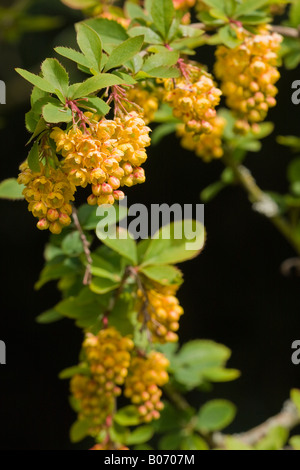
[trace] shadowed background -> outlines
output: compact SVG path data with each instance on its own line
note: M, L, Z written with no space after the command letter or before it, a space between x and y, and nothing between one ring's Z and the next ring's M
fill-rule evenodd
M291 343L300 337L299 292L300 279L295 277L284 278L280 272L280 265L287 258L294 256L294 251L266 219L253 211L241 188L233 187L222 192L220 196L205 206L205 221L208 237L205 249L198 258L180 266L184 273L185 281L179 292L179 298L185 310L181 323L180 338L182 342L196 338L208 338L226 344L234 352L228 366L242 370L242 377L233 383L217 384L210 394L199 393L191 396L194 406L214 397L231 399L238 407L239 413L228 431L235 432L246 430L278 412L292 387L299 387L300 368L291 363ZM59 295L53 282L37 293L33 288L43 264L43 249L49 234L37 230L32 215L27 211L26 202L1 202L1 297L0 338L7 344L7 365L0 367L0 449L63 449L88 448L88 441L76 446L69 444L68 429L76 417L68 404L68 382L60 381L57 376L60 370L77 362L82 336L80 331L68 319L46 326L35 324L35 317L58 301ZM7 86L7 105L0 105L0 127L1 179L17 176L19 164L26 158L28 134L24 127L24 115L29 109L29 96L31 87L14 72L15 67L27 68L38 74L39 65L44 58L53 56L53 47L60 45L71 45L74 40L73 23L81 18L80 14L63 7L58 0L33 2L31 13L60 17L55 28L48 31L26 33L18 40L14 42L14 31L4 38L5 27L0 30L0 80L4 80ZM222 161L205 164L191 153L181 149L175 136L168 136L158 147L149 149L149 158L145 165L147 180L145 184L126 190L130 203L144 203L150 208L150 203L199 203L199 192L218 178L223 168ZM268 116L276 124L275 133L263 141L263 150L257 154L249 154L246 163L264 189L285 192L288 186L285 176L286 165L293 158L288 151L276 144L275 135L300 134L300 106L294 106L291 101L291 83L300 77L300 70L284 71L279 86L278 105ZM213 49L203 48L199 60L213 68ZM1 6L12 4L1 0Z

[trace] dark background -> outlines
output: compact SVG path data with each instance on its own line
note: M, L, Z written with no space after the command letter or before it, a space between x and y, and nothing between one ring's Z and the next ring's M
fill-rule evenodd
M279 411L291 388L300 386L299 376L300 368L291 363L291 343L300 337L299 292L300 278L294 277L284 278L280 272L280 264L287 258L295 256L294 251L268 221L252 210L246 196L240 188L233 187L226 190L212 202L205 205L205 221L208 237L205 249L199 258L181 265L186 280L179 292L179 298L186 312L181 322L180 341L198 338L208 338L226 344L233 352L229 365L242 371L242 377L233 383L217 384L211 394L195 396L194 405L214 397L230 399L238 405L239 413L229 432L240 432L258 424ZM7 365L0 366L0 449L30 449L34 450L87 448L87 443L74 446L70 444L68 434L69 428L75 417L68 404L68 383L60 381L57 376L60 370L76 363L82 337L80 332L68 319L45 327L35 323L35 317L60 299L54 283L37 292L32 288L43 265L43 248L49 235L37 230L32 216L27 210L26 203L1 201L1 291L0 337L7 345ZM24 127L24 114L28 111L30 87L13 71L16 66L38 72L40 63L44 58L53 56L52 47L66 44L72 34L74 21L81 18L80 14L63 7L58 0L47 1L39 0L33 11L62 16L62 28L44 33L27 33L19 42L12 44L2 42L0 52L0 78L7 83L7 105L0 105L0 124L1 179L17 176L19 164L26 158L28 150L24 148L28 135ZM192 154L180 148L177 138L171 135L157 148L150 148L148 160L145 165L147 180L146 184L127 190L129 203L140 202L150 207L150 203L198 203L200 191L218 178L223 168L221 161L205 164ZM300 78L300 70L284 71L279 84L278 106L268 116L276 125L275 133L264 141L263 150L258 154L249 154L246 163L256 177L259 184L266 190L287 191L286 166L292 157L288 151L276 144L275 135L299 134L300 122L300 108L291 103L291 83ZM213 62L212 49L201 49L201 60L211 66Z

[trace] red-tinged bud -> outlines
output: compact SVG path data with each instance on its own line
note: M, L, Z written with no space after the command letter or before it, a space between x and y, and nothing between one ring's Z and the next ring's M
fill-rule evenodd
M93 195L98 196L100 196L102 192L102 185L100 184L95 184L97 185L92 185L92 189Z
M59 223L63 226L67 226L71 224L71 219L68 214L64 213L60 213L59 218Z
M87 199L87 203L92 206L97 204L97 196L96 196L93 194L91 194Z
M114 191L113 194L114 198L116 201L120 201L124 199L125 197L125 195L123 191Z
M49 229L51 233L56 234L60 234L62 230L62 227L59 222L56 221L56 222L51 223Z
M100 168L96 168L90 172L90 180L92 184L100 184L104 182L106 177L106 175L104 171Z
M103 183L101 186L101 190L104 195L109 195L113 193L113 189L111 185L107 183Z
M129 163L124 163L122 167L123 171L124 169L125 176L126 176L130 175L133 171L133 168L131 164Z
M44 217L47 213L47 209L46 205L42 202L38 202L34 204L32 208L32 212L35 217Z
M156 420L158 420L160 418L160 414L158 410L153 410L151 414L153 419Z
M37 228L40 230L46 230L48 229L50 224L49 225L49 221L45 218L41 219L40 219L37 224Z
M55 209L49 209L47 212L47 219L51 222L52 222L56 221L59 217L59 211Z
M111 189L117 190L120 186L120 180L118 178L114 177L110 177L108 180L108 184L113 188Z
M109 195L105 195L104 194L100 195L97 199L97 203L99 206L105 204L109 204L110 199Z

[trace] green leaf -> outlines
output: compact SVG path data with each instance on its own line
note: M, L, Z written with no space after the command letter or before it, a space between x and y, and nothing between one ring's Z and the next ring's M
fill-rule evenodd
M205 231L203 225L199 222L186 219L183 221L178 221L168 225L166 225L155 234L145 254L143 261L143 266L147 265L162 264L176 264L193 258L198 255L204 246L205 238Z
M76 443L79 442L87 436L90 428L91 427L91 423L89 421L85 420L78 420L71 426L70 433L70 439L72 443Z
M200 199L205 203L209 202L217 196L226 186L222 181L218 181L214 183L213 183L205 188L200 194Z
M252 450L254 449L250 446L246 444L241 440L233 437L231 436L226 436L225 439L225 446L226 450Z
M55 322L60 320L63 319L63 316L54 309L50 309L48 310L36 317L36 322L42 324L47 324Z
M143 70L147 72L148 72L156 68L163 66L172 66L177 63L177 62L179 58L179 53L176 51L171 51L165 50L167 51L162 51L155 54L150 55L145 61L143 66Z
M43 107L43 111L42 112L44 120L49 123L57 123L64 122L69 123L72 119L72 113L70 109L64 108L66 107L55 105L57 104L48 103Z
M136 78L139 80L151 77L158 78L177 78L181 75L178 69L173 67L172 68L165 66L161 66L150 70L147 72L140 71L137 75Z
M255 445L255 450L282 450L288 439L289 434L288 430L283 427L279 426L275 426L277 427L272 427L264 438L258 442L259 443Z
M182 441L180 445L180 449L183 450L209 450L209 447L205 440L196 434L192 434L192 435L185 437Z
M128 32L131 37L134 37L142 35L144 36L144 42L150 44L163 44L163 41L161 37L154 31L149 27L140 26L136 26L134 27L129 29Z
M33 133L35 130L38 122L38 118L32 109L30 111L26 113L25 118L25 122L26 128L29 132Z
M243 15L254 12L256 10L270 3L269 0L244 0L243 3L238 6L237 6L234 17L237 18Z
M80 48L84 55L88 59L89 67L99 71L101 70L102 49L102 45L100 37L96 31L86 24L82 23L77 25L77 42Z
M116 238L108 236L103 230L101 226L98 224L96 231L97 236L104 244L124 257L133 263L133 265L137 265L137 249L135 241L132 239L126 229L122 228L117 228L116 233Z
M237 38L235 31L231 26L232 25L226 25L219 29L218 33L219 37L223 44L229 48L234 48L242 42Z
M90 374L90 370L88 366L83 364L82 364L74 366L70 367L69 367L63 370L59 373L59 378L62 379L69 379L73 377L75 375L88 375Z
M300 23L300 3L297 1L296 1L291 5L289 13L290 25L293 27L298 28Z
M189 390L206 383L210 372L223 367L231 354L230 350L224 346L208 340L194 340L185 344L178 353L174 357L174 354L170 356L171 364L171 368L174 372L174 376L176 380ZM215 375L212 379L218 379L220 376ZM225 378L222 375L222 382Z
M179 285L183 282L182 278L182 274L180 270L174 266L166 265L158 265L154 266L150 266L146 267L140 269L140 272L150 279L154 281L159 282L160 284L168 286L173 285Z
M90 8L98 5L98 0L61 0L64 4L71 8L81 10Z
M283 145L289 147L294 151L296 152L300 151L300 138L295 136L278 136L277 138L277 142L281 145Z
M45 266L41 272L40 277L36 284L35 285L35 289L38 290L45 284L50 281L59 279L64 276L69 274L73 274L74 272L74 266L71 265L73 264L69 264L61 262L56 262L58 263L49 264Z
M213 367L203 371L203 375L204 379L210 382L227 382L235 380L241 376L240 371L239 371L235 369L230 369L218 367Z
M105 102L101 99L97 97L90 97L87 102L84 102L84 106L89 107L95 109L95 111L99 114L104 116L109 113L110 109L110 106ZM81 108L83 105L78 104Z
M114 416L114 421L118 424L122 426L135 426L139 424L140 424L141 420L140 416L136 407L132 405L129 405L117 411L117 412Z
M300 158L299 158L292 160L289 165L287 171L287 176L291 184L292 183L296 183L300 181Z
M127 438L125 444L130 445L143 444L147 442L152 438L154 434L154 430L153 426L149 425L144 425L139 427L130 433Z
M121 282L116 282L110 279L100 277L96 277L95 279L94 277L90 285L90 287L91 291L97 294L104 294L112 291L117 289L119 287L120 283Z
M39 121L38 121L32 136L31 137L27 143L27 145L30 143L44 131L47 130L47 126L45 120L42 118L40 118Z
M257 12L250 14L244 15L240 17L239 16L239 21L243 23L243 25L251 25L266 24L272 21L272 19L265 14L267 13L258 11Z
M109 317L109 324L114 327L124 336L133 333L134 326L136 322L136 314L134 310L132 291L132 286L126 288L122 295L118 299Z
M123 26L121 26L118 22L111 20L103 18L94 18L84 22L88 25L98 33L101 39L104 50L110 53L113 46L121 43L127 40L129 36Z
M32 147L28 155L27 159L29 167L33 172L40 172L39 155L39 146L38 142L35 142Z
M61 246L63 253L67 256L73 257L74 256L76 257L85 251L84 250L83 245L80 233L77 231L76 231L69 233L63 240Z
M149 21L149 17L145 14L144 10L138 5L130 1L126 1L125 6L125 10L127 14L127 15L131 20L136 18L143 19L147 21Z
M298 410L300 416L300 389L292 389L291 392L290 397L291 395L291 399Z
M293 448L295 450L300 450L300 437L298 434L297 436L293 436L289 441L289 443Z
M84 67L89 68L89 62L87 58L81 53L71 48L63 47L56 47L54 50L59 54L64 57L67 58Z
M76 320L77 325L82 328L90 328L100 322L103 314L107 309L110 297L108 294L100 295L95 294L87 287L82 289L80 293L75 297L69 297L63 300L56 305L55 309L64 316Z
M223 429L229 425L234 419L236 414L236 407L230 402L226 400L211 400L201 407L197 417L196 428L199 431L205 433L215 431L219 431Z
M121 78L116 76L117 75L104 73L89 78L78 86L74 92L71 97L72 99L76 99L87 96L101 89L115 85L123 84L125 82Z
M107 71L111 69L122 65L131 59L140 51L144 41L144 36L136 36L128 39L123 43L119 45L114 49L110 55L108 60L106 63L104 70Z
M167 39L169 31L171 27L172 22L175 16L175 11L174 6L172 0L152 0L151 14L154 23L157 29L161 34L164 39Z
M118 70L114 70L112 73L116 75L121 78L121 79L125 81L123 82L129 85L134 85L137 83L135 79L130 75L126 73L121 72ZM133 71L135 70L135 66L133 65L132 69Z
M158 449L161 450L166 450L164 449L173 450L178 450L182 441L183 437L179 429L177 432L172 432L167 434L161 438L158 445Z
M67 72L63 66L55 59L47 58L42 64L41 68L43 75L44 79L52 85L55 90L59 90L65 98L67 95L69 83L69 77Z
M210 6L209 14L214 18L216 18L224 21L228 19L227 18L226 6L225 2L220 2L220 0L204 0L204 2L209 8Z
M55 89L47 80L26 70L18 68L15 68L16 72L20 74L23 78L41 90L50 93L55 93Z
M120 264L118 265L114 264L108 260L97 255L97 254L93 253L92 256L93 263L91 269L92 274L97 277L105 278L115 282L116 283L121 281L120 268ZM119 258L119 259L121 263L121 258ZM117 257L119 255L116 253Z
M3 180L0 184L0 198L3 199L17 200L24 199L24 197L22 193L25 188L25 186L21 184L19 184L15 178L8 178L10 179Z

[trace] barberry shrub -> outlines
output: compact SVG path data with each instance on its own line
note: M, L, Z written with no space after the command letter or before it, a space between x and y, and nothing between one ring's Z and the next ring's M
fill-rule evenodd
M63 300L37 318L38 323L51 323L66 317L73 320L84 333L78 364L60 372L61 379L70 379L70 402L78 416L70 432L73 443L89 436L92 450L152 449L155 444L161 450L252 449L280 449L287 443L289 429L300 423L300 390L293 389L285 417L286 429L273 420L261 432L232 437L218 433L232 422L236 413L235 405L226 400L210 400L195 410L183 396L193 390L207 391L213 383L238 379L239 371L225 367L231 353L225 346L208 340L194 340L179 347L180 319L184 311L176 295L184 277L176 265L197 256L203 248L206 236L203 225L198 221L175 222L159 230L152 239L136 242L125 229L118 229L118 237L106 237L99 227L99 207L122 219L124 209L119 203L133 185L144 183L146 176L143 167L151 140L151 124L156 123L151 142L156 145L167 133L176 132L182 146L207 162L221 158L226 167L220 180L202 191L202 198L206 203L227 185L238 183L245 187L255 208L269 218L300 254L299 224L293 209L299 206L299 160L294 160L288 171L292 195L284 196L263 192L242 164L249 150L256 151L261 147L260 140L272 132L273 124L265 122L269 109L276 105L276 83L280 77L278 68L282 60L289 69L300 61L298 37L292 29L300 18L299 8L295 3L288 9L289 27L272 27L274 15L283 13L290 2L261 0L168 0L126 1L124 8L113 6L111 1L61 0L69 7L83 10L85 19L75 25L78 49L63 46L55 47L56 57L44 60L38 75L22 69L16 71L33 85L30 110L26 115L26 128L31 133L29 157L21 165L17 182L11 178L0 185L0 196L13 199L24 198L40 230L49 230L51 234L45 252L46 263L35 288L56 279ZM193 57L197 49L207 45L215 47L215 64L211 71ZM83 81L74 83L58 57L72 61L86 77ZM281 137L280 143L300 149L299 139ZM87 204L76 208L77 190L85 191ZM299 448L299 437L295 436L289 441L292 447ZM182 238L175 236L180 228Z

